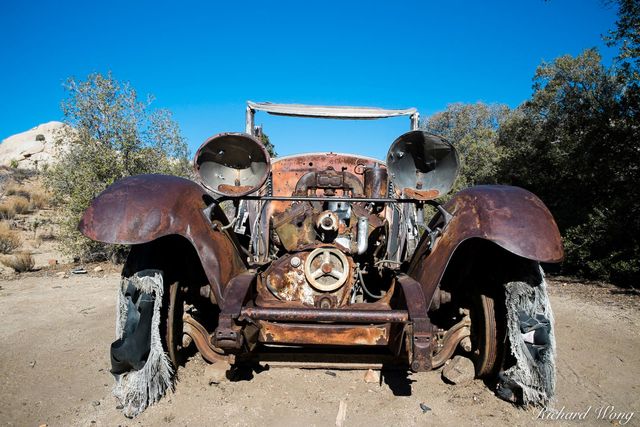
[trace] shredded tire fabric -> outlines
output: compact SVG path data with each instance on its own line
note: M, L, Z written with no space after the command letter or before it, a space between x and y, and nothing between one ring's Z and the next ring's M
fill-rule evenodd
M152 295L154 299L153 313L151 324L150 350L145 363L140 369L130 371L120 374L114 374L116 384L112 391L122 408L122 412L126 417L133 418L160 399L168 389L173 389L173 371L170 360L164 351L160 335L160 327L163 290L163 280L162 273L158 270L143 270L128 278L123 278L118 294L116 320L116 340L121 339L126 332L125 327L131 301L125 294L128 287L132 285L143 293Z
M518 401L524 405L545 406L549 404L555 393L556 373L555 353L556 349L553 327L554 320L550 304L543 272L541 268L532 283L539 283L535 286L525 282L510 282L505 285L506 299L508 338L510 342L511 355L515 358L515 364L499 374L498 393L502 398L514 402Z

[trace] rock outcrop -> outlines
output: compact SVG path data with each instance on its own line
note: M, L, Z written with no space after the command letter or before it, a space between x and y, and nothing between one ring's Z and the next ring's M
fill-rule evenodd
M66 144L58 145L55 143L62 138L69 129L68 125L56 121L52 121L37 126L29 130L9 137L3 140L0 144L0 165L9 167L10 166L26 169L39 169L45 164L55 163L57 155Z

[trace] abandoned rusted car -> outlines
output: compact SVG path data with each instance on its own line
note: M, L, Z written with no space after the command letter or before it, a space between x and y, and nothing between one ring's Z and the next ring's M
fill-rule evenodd
M245 133L221 133L205 141L194 156L195 182L174 176L144 175L121 179L95 198L78 226L87 237L100 242L131 245L119 294L115 343L111 347L112 371L117 380L114 390L126 415L135 416L173 385L173 375L187 353L197 350L209 363L287 363L310 367L397 368L423 372L440 368L456 355L473 360L475 374L507 400L544 405L553 394L555 379L553 322L540 263L557 263L564 257L561 239L552 215L537 197L524 189L507 186L475 186L447 196L458 174L459 158L454 146L446 140L419 128L418 111L355 107L329 107L248 102ZM411 130L392 141L385 161L361 155L326 152L271 158L260 139L260 129L254 126L255 111L298 117L361 119L410 116Z

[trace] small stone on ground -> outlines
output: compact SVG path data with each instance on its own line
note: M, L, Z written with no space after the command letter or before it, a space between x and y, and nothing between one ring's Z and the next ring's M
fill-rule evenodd
M379 374L375 371L371 369L370 369L365 373L364 380L367 383L379 383L380 379L380 378Z
M209 385L219 384L228 380L227 376L227 372L231 367L229 363L225 361L220 361L213 364L206 366L204 373L206 380Z
M442 377L449 382L455 384L462 384L467 383L473 380L475 376L475 370L473 362L469 359L459 355L456 356L446 364L442 372Z

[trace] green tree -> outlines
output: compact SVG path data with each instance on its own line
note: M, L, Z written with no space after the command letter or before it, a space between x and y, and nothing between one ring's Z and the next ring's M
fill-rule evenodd
M499 143L506 152L500 167L502 180L529 189L541 197L552 211L564 236L567 256L564 268L567 272L629 284L637 280L640 269L640 233L639 154L637 117L625 107L624 99L631 83L615 69L603 66L598 51L590 49L575 57L566 54L552 62L540 65L535 73L532 98L520 106L503 124L499 133Z
M127 176L148 173L159 173L189 176L190 172L188 147L177 124L167 110L150 110L151 98L140 101L135 90L129 84L116 81L111 74L103 75L95 72L82 82L69 78L64 86L67 95L62 104L65 121L70 126L59 138L61 152L58 162L47 170L44 176L46 183L60 207L60 221L63 251L81 260L94 260L117 257L124 249L91 241L77 232L77 225L82 214L94 197L117 180Z
M270 142L270 138L267 134L263 132L263 128L260 126L256 127L257 132L257 136L259 140L260 140L271 157L272 158L278 157L277 156L277 152L275 151L275 147L273 143Z
M627 75L628 80L633 84L635 81L636 89L640 75L640 2L637 0L620 0L615 2L618 4L618 17L615 30L609 31L609 36L604 38L609 46L615 46L619 48L619 53L616 58L623 73Z
M445 111L437 113L429 117L422 123L422 127L449 140L456 148L460 156L461 167L459 176L454 186L453 192L473 185L495 183L497 178L498 166L503 155L503 150L498 144L498 130L500 125L506 118L509 112L508 106L502 105L491 105L480 102L473 104L467 104L457 103L449 105Z

